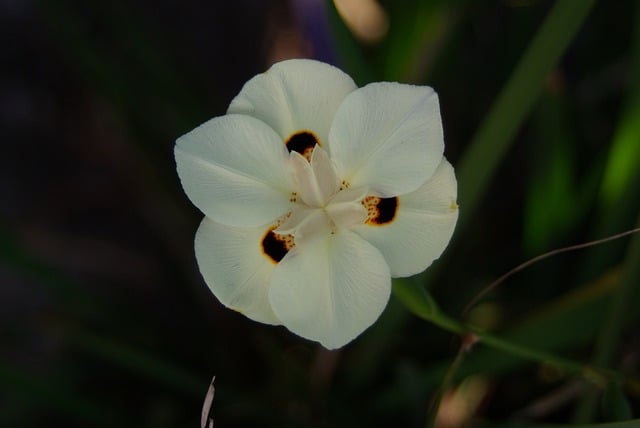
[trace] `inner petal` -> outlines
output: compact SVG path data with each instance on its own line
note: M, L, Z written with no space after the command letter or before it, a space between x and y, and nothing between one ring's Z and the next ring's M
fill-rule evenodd
M309 161L297 152L292 151L289 156L289 160L294 176L294 180L298 187L298 195L306 205L313 207L323 208L334 194L340 189L340 182L336 174L331 160L325 151L317 145L313 150Z
M368 218L368 211L362 202L367 192L367 188L348 189L343 189L334 195L327 206L326 211L335 226L341 228L350 228L365 223Z
M295 245L304 245L317 237L326 236L330 234L332 230L331 224L326 212L322 209L297 206L292 212L288 219L284 221L285 222L273 231L277 234L295 237Z
M337 176L334 166L328 154L325 150L318 146L313 149L310 162L315 177L326 204L329 200L340 189L340 181Z
M327 214L331 220L332 224L337 228L350 229L355 226L365 223L368 218L368 211L357 201L350 202L345 202L328 205L326 209Z

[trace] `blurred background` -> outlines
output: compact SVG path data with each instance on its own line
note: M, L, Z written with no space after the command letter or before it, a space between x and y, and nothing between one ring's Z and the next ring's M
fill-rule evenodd
M344 349L331 353L280 328L257 324L219 304L201 279L194 258L193 237L202 216L181 190L173 159L174 139L212 117L222 115L245 81L277 61L295 57L315 58L338 65L360 83L388 80L431 85L439 94L445 130L446 156L457 167L554 2L539 0L470 1L310 0L162 1L1 0L0 159L0 427L199 427L201 406L211 377L217 375L212 414L218 427L421 427L436 410L429 408L460 345L456 337L413 316L393 296L380 321ZM599 238L635 227L640 209L640 6L638 1L597 2L534 98L505 155L495 167L465 158L468 170L491 168L493 177L475 208L467 214L446 254L416 281L427 286L445 312L457 317L472 297L492 280L524 260L551 249ZM639 305L636 240L626 238L598 247L550 258L504 283L469 314L468 319L513 341L585 362L594 361L637 379L640 356ZM605 393L553 367L529 362L478 345L462 362L442 402L435 425L442 427L475 426L483 423L601 421L640 417L639 384L606 386ZM619 317L617 330L603 329ZM515 125L505 116L504 129Z

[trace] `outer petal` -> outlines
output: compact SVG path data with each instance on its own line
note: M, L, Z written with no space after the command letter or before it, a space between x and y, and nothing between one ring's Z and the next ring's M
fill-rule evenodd
M387 197L405 194L418 188L432 175L441 159L444 147L442 126L437 95L430 87L384 82L370 84L351 93L344 101L336 114L329 136L329 150L340 178L346 180L353 187L368 187L378 196Z
M333 118L340 104L346 96L357 88L352 79L342 71L330 65L313 60L295 59L276 63L266 72L256 76L247 82L229 107L228 112L250 115L263 121L273 128L280 136L283 142L292 134L302 130L312 131L320 140L321 144L326 143Z
M177 140L175 151L178 173L185 191L193 203L209 217L218 222L232 226L259 226L270 222L287 211L293 187L292 178L287 166L288 152L275 132L262 122L254 118L237 115L228 115L210 120Z
M357 233L380 250L389 266L393 277L401 277L413 275L422 271L441 255L451 238L458 216L458 210L456 202L457 186L453 168L443 157L441 162L434 174L427 182L414 192L399 197L397 214L392 222L381 225L360 225L353 229Z
M273 273L270 299L272 307L277 316L288 329L301 336L319 342L328 349L338 348L348 343L360 334L378 318L388 301L391 285L388 267L378 250L351 231L339 230L326 238L320 238L302 247L297 247L285 256Z
M275 266L261 251L261 242L267 228L243 228L224 226L205 217L196 233L195 244L196 256L200 270L207 284L213 293L223 305L242 313L249 318L261 322L271 324L281 324L273 312L268 299L270 279Z

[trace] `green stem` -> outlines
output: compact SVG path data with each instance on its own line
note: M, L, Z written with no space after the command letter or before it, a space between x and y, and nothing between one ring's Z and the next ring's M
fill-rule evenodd
M489 333L478 327L455 320L439 310L433 313L433 317L429 321L447 330L459 334L467 335L471 334L475 336L479 342L498 350L526 359L553 365L572 373L583 374L587 368L583 364L546 352L530 348L511 342Z
M548 75L583 23L596 0L558 0L553 7L535 36L474 137L457 167L458 180L460 184L459 195L461 210L460 223L463 227L472 216L485 191L519 128L533 106Z
M394 295L405 304L408 309L418 316L448 331L461 336L467 336L472 335L472 339L498 350L524 359L555 366L568 373L579 375L601 387L612 380L619 380L619 376L614 372L593 366L586 365L551 353L534 349L505 340L471 324L464 323L450 317L440 310L432 299L421 286L417 286L406 281L396 280L393 289Z

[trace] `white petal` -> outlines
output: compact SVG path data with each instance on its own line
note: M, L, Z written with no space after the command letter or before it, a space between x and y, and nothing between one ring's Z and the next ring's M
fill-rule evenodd
M305 157L294 151L292 151L289 158L290 164L294 174L299 196L305 204L314 207L319 207L323 205L323 196L317 180L313 172L313 169Z
M320 140L321 144L325 144L334 115L345 96L357 88L352 79L342 71L330 65L316 61L304 59L295 59L276 63L266 72L256 76L247 82L229 107L228 113L237 113L250 115L263 121L272 127L281 137L281 141L286 141L292 134L302 130L312 131Z
M326 151L320 147L315 147L311 156L310 163L320 192L322 196L322 203L325 204L339 189L340 185L340 181L337 176L333 164Z
M451 239L458 216L458 210L456 202L457 190L456 180L453 169L447 160L443 159L432 177L416 191L399 197L396 216L391 222L381 225L360 225L353 229L357 233L380 250L389 266L393 277L401 277L408 276L421 272L440 256Z
M289 156L289 162L295 177L295 181L298 189L298 195L306 205L317 207L323 207L330 198L339 188L340 183L335 173L335 171L327 154L322 148L316 147L313 151L311 157L310 162L304 157L293 150Z
M371 189L375 195L385 197L401 195L417 189L435 170L442 156L444 146L442 126L437 95L430 87L384 82L370 84L351 93L344 101L336 114L329 136L329 150L339 177L354 187L365 186Z
M253 320L270 324L281 324L273 312L268 299L269 284L275 265L261 250L262 240L267 230L266 228L244 228L224 226L205 217L196 233L195 244L196 256L201 273L210 289L222 304L241 313Z
M343 203L354 201L360 201L368 194L368 189L363 187L357 188L350 188L344 189L335 194L330 203L334 204L338 204Z
M309 207L303 204L293 204L292 210L280 225L274 230L281 234L294 234L299 229L304 227L306 222L307 223L315 220L311 218L319 211L318 208Z
M293 187L292 178L287 166L288 152L275 132L262 122L254 118L237 115L228 115L210 120L177 140L175 151L178 173L185 191L193 203L210 218L226 225L249 227L264 225L287 212Z
M367 189L363 188L351 189L340 190L331 200L329 204L326 208L326 212L337 227L349 229L366 221L368 214L366 209L361 202L366 195Z
M303 245L307 242L315 239L320 236L323 237L328 235L331 231L330 223L326 213L322 209L316 208L311 208L296 206L287 220L275 230L280 234L291 234L295 236L295 241L296 245Z
M347 230L340 230L326 238L315 240L309 245L303 247L297 246L284 257L273 273L270 299L273 310L284 325L293 332L303 337L319 342L328 349L334 349L345 345L359 335L377 319L387 304L391 287L388 267L379 251L354 233Z
M336 227L346 229L350 229L363 223L367 219L368 215L367 211L359 201L353 201L351 202L346 202L331 204L325 208L327 214Z

